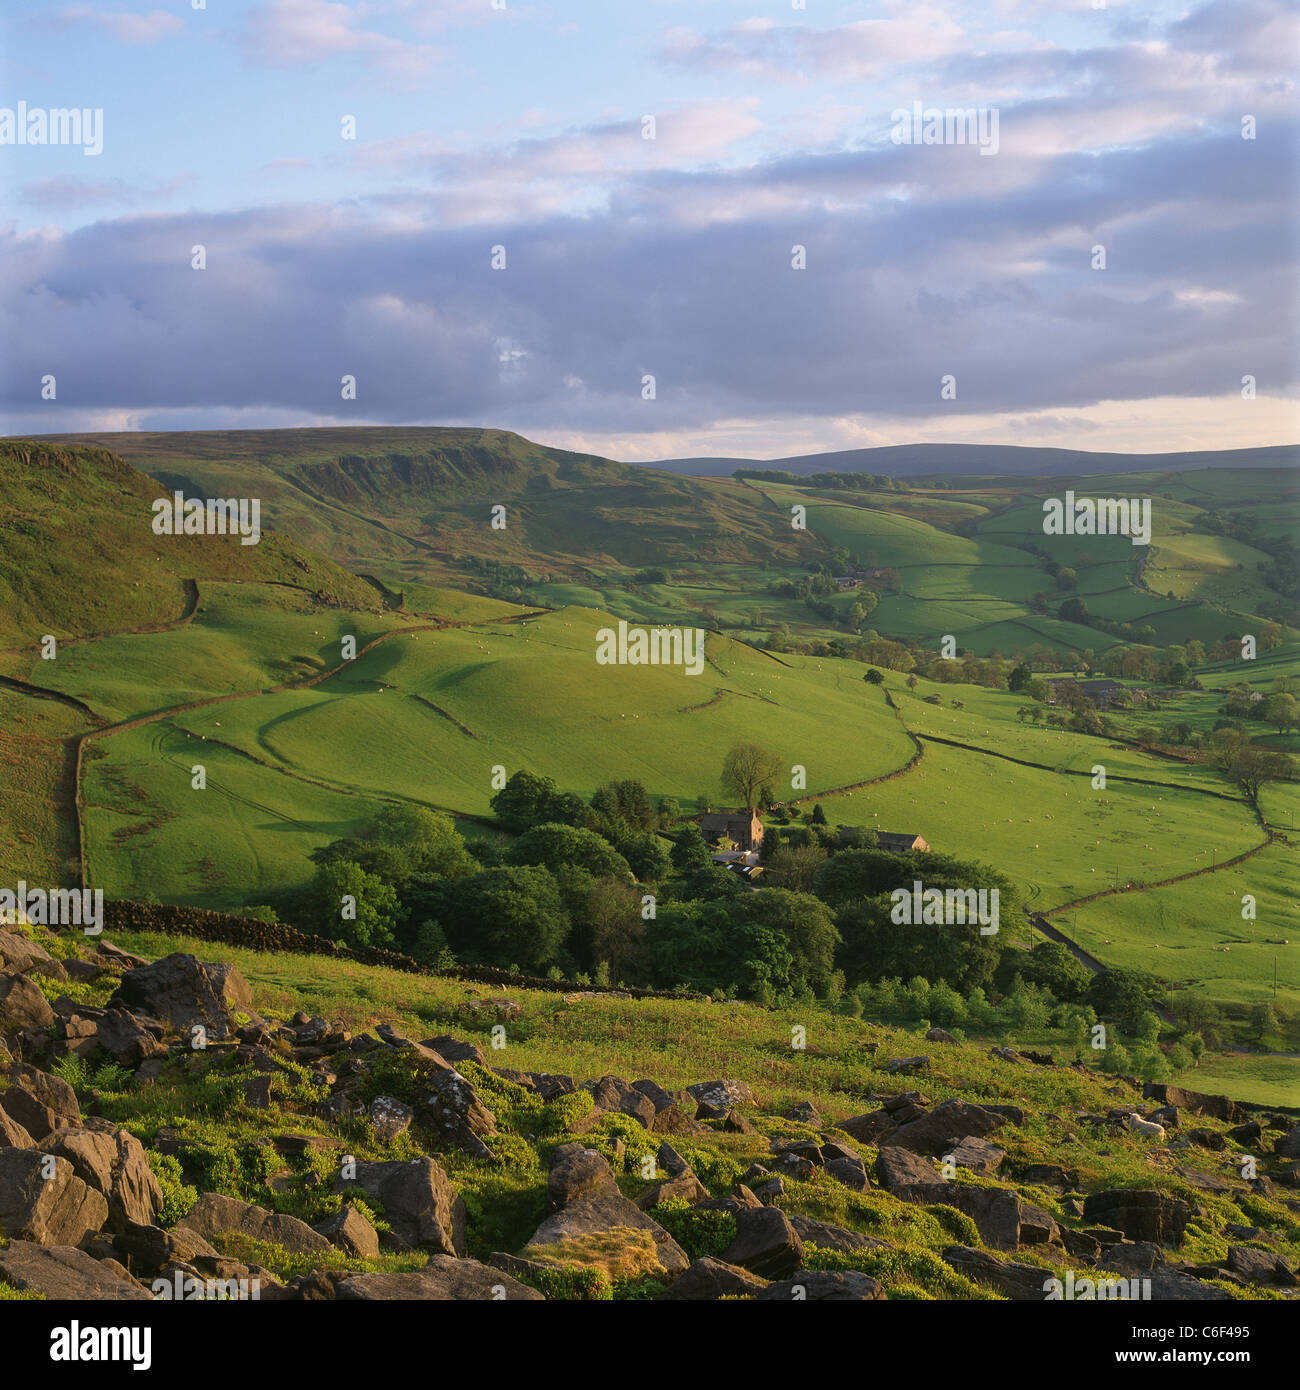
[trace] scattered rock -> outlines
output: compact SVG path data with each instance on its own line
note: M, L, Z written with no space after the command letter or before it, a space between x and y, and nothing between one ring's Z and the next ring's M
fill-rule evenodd
M594 1196L618 1194L617 1182L608 1162L601 1154L578 1143L568 1143L558 1147L553 1154L547 1184L548 1201L553 1209L561 1209L572 1201Z
M144 1148L133 1135L101 1120L96 1122L97 1129L60 1129L46 1143L47 1151L68 1160L77 1176L106 1199L108 1210L106 1230L119 1233L132 1224L148 1225L154 1221L164 1202L162 1189L148 1162Z
M754 1296L756 1301L882 1301L886 1298L883 1285L874 1278L854 1271L833 1271L805 1270L792 1278L772 1284Z
M1143 1087L1143 1098L1157 1100L1160 1104L1174 1106L1196 1114L1231 1122L1239 1121L1242 1117L1235 1102L1224 1096L1199 1093L1172 1084L1147 1082Z
M667 1232L629 1200L615 1193L575 1199L541 1223L523 1252L524 1258L540 1258L638 1273L659 1271L670 1276L683 1272L691 1261Z
M1022 1169L1019 1174L1020 1181L1037 1186L1071 1187L1075 1185L1076 1178L1062 1166L1053 1164L1032 1164Z
M488 1059L482 1048L473 1042L459 1040L448 1033L422 1040L419 1046L432 1050L445 1060L453 1065L460 1062L470 1061L487 1068L489 1064Z
M600 1111L625 1114L637 1120L648 1130L652 1127L656 1114L654 1102L642 1092L636 1089L623 1079L612 1075L608 1075L585 1087L592 1093L596 1109Z
M16 1288L41 1294L53 1301L149 1301L153 1295L129 1277L69 1245L45 1246L14 1238L6 1248L0 1248L0 1276Z
M1166 1262L1163 1250L1160 1246L1148 1241L1122 1241L1109 1247L1098 1263L1105 1269L1132 1275L1147 1272Z
M426 1248L436 1254L464 1256L466 1214L463 1201L452 1187L443 1169L430 1157L404 1161L359 1162L354 1165L355 1176L350 1180L339 1179L335 1191L343 1192L354 1186L381 1204L394 1236L408 1249Z
M34 1146L33 1141L25 1128L8 1116L4 1109L0 1105L0 1148L30 1148Z
M758 1293L767 1287L767 1282L746 1269L709 1257L704 1257L693 1262L674 1284L659 1296L659 1301L714 1300L724 1297L745 1297Z
M114 1254L136 1274L153 1275L170 1263L189 1263L200 1257L219 1259L219 1252L196 1231L181 1228L166 1232L153 1224L127 1223L124 1229L113 1236L111 1244Z
M803 1257L803 1244L798 1234L784 1213L779 1208L767 1206L743 1210L736 1215L736 1235L721 1257L725 1262L740 1266L765 1278L782 1279L799 1267Z
M435 1254L421 1270L408 1273L378 1272L346 1275L336 1284L336 1297L343 1301L443 1301L500 1300L504 1294L504 1301L543 1301L543 1295L497 1268L476 1261Z
M636 1199L636 1205L643 1210L649 1210L667 1201L682 1200L693 1206L710 1198L710 1192L694 1174L689 1172L676 1177L671 1177L657 1184Z
M959 1142L944 1158L951 1161L954 1166L986 1176L995 1176L1005 1158L1005 1152L983 1139L968 1135Z
M892 1248L889 1242L829 1223L817 1220L798 1214L790 1214L788 1219L802 1242L819 1248L848 1253L856 1250L869 1249L887 1250Z
M868 1144L877 1144L895 1131L900 1125L887 1110L881 1109L845 1120L837 1127L855 1139Z
M955 1143L969 1136L981 1138L1001 1127L1005 1122L1004 1118L990 1109L952 1098L943 1102L917 1119L902 1125L888 1137L889 1146L933 1154L949 1152Z
M55 1048L62 1054L73 1053L84 1058L102 1053L120 1065L135 1068L152 1059L165 1057L167 1047L132 1014L123 1009L97 1009L78 1005L76 1012L70 1014L60 1022L57 1032L62 1045Z
M842 1156L828 1157L825 1163L825 1172L837 1181L855 1191L866 1191L870 1186L865 1164L861 1157L854 1153Z
M753 1103L754 1095L749 1085L742 1081L733 1079L723 1079L690 1085L686 1089L699 1103L708 1105L724 1112L734 1107Z
M928 1194L941 1180L932 1163L908 1150L886 1146L879 1148L875 1168L877 1184L886 1191L906 1201L933 1200Z
M376 1136L382 1143L390 1144L409 1129L416 1115L413 1108L391 1096L379 1096L372 1101L369 1108L369 1119Z
M266 1209L212 1191L202 1195L192 1209L177 1223L177 1227L194 1231L208 1240L220 1243L220 1237L226 1233L239 1233L261 1241L278 1244L291 1254L308 1254L330 1250L329 1240L295 1217L271 1212Z
M491 1158L491 1153L482 1140L496 1134L495 1117L481 1102L473 1085L450 1065L444 1070L434 1070L424 1077L427 1089L423 1102L415 1109L416 1124L429 1132L442 1146L462 1148L476 1157Z
M1051 1272L1035 1266L1001 1259L985 1251L965 1246L953 1246L943 1250L942 1258L958 1273L973 1281L989 1285L1013 1301L1043 1301L1047 1293Z
M1084 1202L1085 1217L1100 1220L1119 1229L1133 1241L1148 1241L1162 1245L1176 1245L1181 1243L1188 1220L1192 1215L1192 1208L1185 1202L1148 1189L1117 1188L1088 1195Z
M889 1060L885 1065L885 1071L890 1074L894 1074L905 1071L914 1072L928 1065L930 1060L929 1056L911 1056Z
M1233 1244L1228 1249L1228 1269L1250 1282L1291 1287L1297 1286L1297 1279L1286 1260L1273 1252L1263 1251L1247 1246Z
M1061 1231L1055 1220L1046 1210L1032 1205L1021 1200L1019 1207L1019 1226L1017 1240L1020 1245L1061 1244Z
M21 934L0 929L0 966L7 972L18 974L25 973L34 966L52 962L53 958L45 948Z
M45 996L35 983L24 974L0 974L0 1033L15 1033L25 1028L45 1028L54 1021L54 1014Z
M75 1245L102 1228L109 1214L105 1197L78 1177L67 1158L54 1157L54 1175L44 1177L50 1158L35 1149L0 1149L0 1231L15 1241L26 1241L45 1246Z
M362 1258L374 1258L380 1254L379 1236L371 1224L353 1205L345 1203L337 1213L316 1224L315 1231L333 1245L349 1254Z
M201 1025L210 1041L233 1038L235 1026L231 1005L251 1014L251 990L235 968L224 964L205 964L189 953L173 953L152 964L138 967L124 974L117 990L109 1002L109 1007L145 1014L163 1021L180 1034L189 1035L194 1027Z

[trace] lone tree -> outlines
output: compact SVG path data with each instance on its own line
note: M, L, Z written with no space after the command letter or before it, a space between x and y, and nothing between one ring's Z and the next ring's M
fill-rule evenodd
M776 755L754 743L741 742L732 746L724 758L721 780L723 790L733 796L745 809L756 809L760 803L764 790L772 785L781 774L781 764Z

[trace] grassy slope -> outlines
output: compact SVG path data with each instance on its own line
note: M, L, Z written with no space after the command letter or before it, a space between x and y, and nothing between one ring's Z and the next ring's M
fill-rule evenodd
M721 1076L744 1078L755 1090L760 1133L750 1137L717 1132L675 1141L714 1192L724 1192L750 1162L769 1159L767 1136L803 1135L802 1127L773 1117L807 1099L832 1123L872 1107L871 1093L893 1093L900 1085L882 1070L889 1059L928 1050L933 1058L919 1085L934 1103L949 1096L1022 1106L1027 1115L1023 1127L1007 1126L996 1135L1011 1174L1029 1162L1062 1162L1077 1172L1084 1192L1135 1183L1191 1199L1200 1210L1181 1252L1186 1259L1223 1260L1229 1240L1222 1224L1248 1216L1291 1253L1300 1250L1300 1222L1280 1204L1244 1195L1241 1203L1196 1192L1172 1169L1175 1162L1217 1172L1216 1158L1198 1151L1159 1154L1137 1137L1080 1124L1079 1113L1103 1114L1137 1094L1115 1079L1068 1069L1006 1064L981 1043L920 1047L916 1035L809 1008L777 1013L747 1005L602 997L568 1001L563 995L511 990L524 1015L506 1029L506 1048L490 1053L494 1065L572 1074L580 1079L612 1073L631 1079L649 1077L670 1088ZM185 939L125 934L115 942L153 957L175 949L235 962L253 985L256 1007L270 1017L286 1017L298 1008L340 1020L356 1032L388 1020L414 1038L447 1028L488 1048L487 1019L477 1023L459 1007L483 988L448 979L410 976L315 958L273 956ZM451 1152L442 1160L469 1205L469 1254L520 1249L544 1212L545 1156L562 1133L523 1143L510 1131L522 1121L536 1136L546 1116L522 1106L507 1087L483 1091L507 1135L491 1142L504 1161L495 1169ZM856 1195L820 1174L811 1182L787 1182L783 1207L884 1237L902 1248L907 1258L885 1275L893 1296L971 1297L981 1290L950 1282L929 1256L958 1240L979 1243L971 1230L939 1208L914 1208L876 1190ZM182 1121L182 1129L199 1143L283 1132L286 1117L235 1105L215 1119ZM166 1094L107 1100L147 1140L188 1097L180 1090L169 1107ZM293 1183L247 1187L240 1196L311 1217L320 1196ZM1065 1211L1059 1191L1018 1183L1020 1194L1070 1228L1089 1224ZM658 1143L641 1137L634 1122L618 1123L634 1160ZM347 1137L350 1151L364 1157L376 1151L374 1138L361 1126ZM331 1132L307 1113L287 1118L293 1132ZM650 1183L630 1174L620 1181L634 1197ZM806 1029L806 1051L789 1046L794 1024ZM609 1142L603 1128L582 1138L602 1147ZM870 1165L875 1150L858 1145Z
M211 578L289 583L361 609L380 607L372 587L323 557L312 555L282 537L265 533L258 545L243 546L235 536L155 536L151 501L164 494L159 485L108 453L0 443L0 646L31 646L48 633L59 637L120 631L179 620L187 607L184 580Z
M595 631L612 619L586 610L563 610L525 623L404 634L362 656L341 674L310 688L214 705L100 739L86 778L88 852L105 888L150 881L162 897L195 892L193 847L201 838L228 873L229 892L300 882L310 873L309 850L339 834L339 803L347 820L379 798L402 798L472 814L487 813L493 767L529 768L587 796L604 780L637 775L653 794L690 799L715 788L722 754L737 738L757 738L791 765L804 765L812 789L846 786L905 765L913 749L879 692L866 687L849 663L798 659L789 667L724 638L709 637L706 672L694 678L675 668L601 667L594 662ZM209 764L209 782L226 796L215 815L189 786L189 767L202 757ZM320 791L322 782L338 792L333 802Z
M730 480L692 479L542 446L505 431L462 429L330 429L54 437L68 441L108 443L132 463L168 483L211 495L261 495L264 523L361 571L371 570L391 583L446 578L467 555L575 573L595 562L634 567L692 561L796 562L808 546L743 487ZM507 505L505 530L490 529L490 506Z

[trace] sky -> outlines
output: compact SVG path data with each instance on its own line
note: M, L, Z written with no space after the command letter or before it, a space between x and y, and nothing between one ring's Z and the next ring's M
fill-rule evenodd
M977 4L744 0L5 0L0 34L0 433L435 424L509 428L544 443L631 460L717 454L759 457L938 440L1148 452L1297 442L1297 4L1274 0L1139 4L1116 0L982 0ZM87 111L76 143L31 143L33 112Z

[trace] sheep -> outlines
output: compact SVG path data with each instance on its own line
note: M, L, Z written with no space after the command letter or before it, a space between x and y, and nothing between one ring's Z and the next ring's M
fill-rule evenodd
M1126 1118L1126 1124L1133 1133L1157 1139L1163 1141L1166 1137L1166 1132L1162 1125L1144 1120L1137 1113L1130 1113Z

